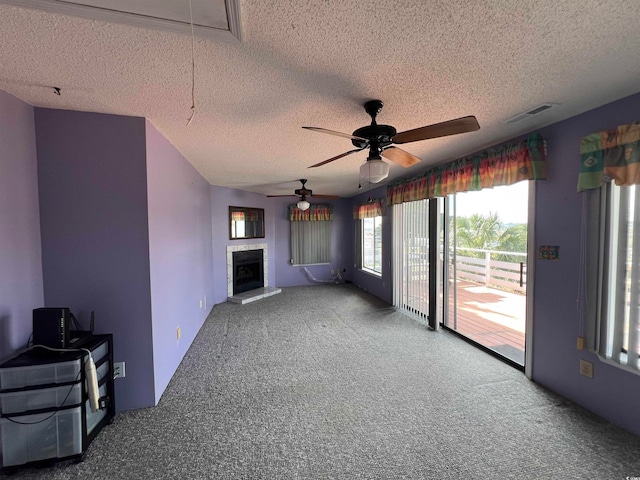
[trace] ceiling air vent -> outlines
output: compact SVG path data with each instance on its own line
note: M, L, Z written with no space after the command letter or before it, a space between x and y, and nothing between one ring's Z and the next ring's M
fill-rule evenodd
M529 110L523 113L518 114L504 121L503 123L510 124L514 124L537 115L554 107L558 104L550 103L544 103Z

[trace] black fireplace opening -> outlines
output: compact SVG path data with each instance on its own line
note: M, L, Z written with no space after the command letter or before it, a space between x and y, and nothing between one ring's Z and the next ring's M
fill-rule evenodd
M232 252L233 262L233 266L232 270L233 276L233 294L235 295L244 292L264 287L263 252L262 248L257 250L252 250Z

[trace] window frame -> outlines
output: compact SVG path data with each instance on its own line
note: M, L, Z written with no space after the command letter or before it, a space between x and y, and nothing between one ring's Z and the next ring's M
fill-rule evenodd
M382 259L383 245L383 216L378 216L360 219L360 253L360 269L365 272L380 277L382 276L383 263ZM367 249L368 245L366 245L367 239L365 235L365 221L373 221L373 234L371 239L374 244L370 246L373 251L373 266L367 265L365 259L365 252ZM379 251L379 270L376 270L376 252ZM379 245L376 245L376 231L379 230Z
M638 252L632 252L628 240L630 231L632 238L640 239L640 228L638 200L640 187L617 186L612 182L608 182L599 188L586 193L587 210L591 213L583 221L588 232L588 246L583 253L588 259L583 266L587 280L582 304L587 306L587 344L591 352L597 354L599 359L604 362L636 374L640 374L640 363L637 356L630 361L628 351L631 332L631 311L629 287L629 278L633 272L633 258ZM636 196L636 204L631 228L627 229L629 223L621 228L619 220L626 217L629 221L629 209L621 210L620 199L622 190L615 189L637 189L629 197ZM623 298L616 294L621 290L615 287L622 281L625 286ZM629 271L621 278L617 273L622 265ZM617 255L622 244L627 255ZM626 241L620 238L619 231L628 237ZM623 318L630 323L625 328ZM640 318L633 321L638 326ZM620 344L620 352L615 346ZM640 297L636 290L635 297ZM624 310L620 313L621 304Z

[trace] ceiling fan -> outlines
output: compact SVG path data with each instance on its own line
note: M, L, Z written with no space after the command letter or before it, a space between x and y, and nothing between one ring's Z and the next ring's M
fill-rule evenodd
M301 127L306 129L350 139L356 148L311 166L307 168L315 168L368 148L370 153L366 162L360 167L360 176L367 179L373 183L377 183L388 176L389 165L380 159L383 157L406 168L420 162L421 159L391 144L402 144L474 131L480 128L475 116L467 116L398 133L393 126L377 124L376 118L383 105L382 100L369 100L364 105L364 109L372 118L371 124L357 129L352 135L317 127Z
M300 210L306 210L310 207L310 203L307 201L307 197L323 198L332 199L337 199L341 197L333 195L327 195L313 194L312 190L306 188L307 179L300 179L301 184L302 184L301 188L294 190L294 195L267 195L267 197L278 197L299 196L300 200L298 201L297 206Z

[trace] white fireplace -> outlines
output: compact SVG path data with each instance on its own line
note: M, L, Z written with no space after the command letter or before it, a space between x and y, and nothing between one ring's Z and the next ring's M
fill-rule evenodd
M227 289L228 297L233 297L233 252L253 250L263 250L263 261L264 287L268 287L268 262L267 243L261 243L259 244L227 245L226 249L227 259Z

